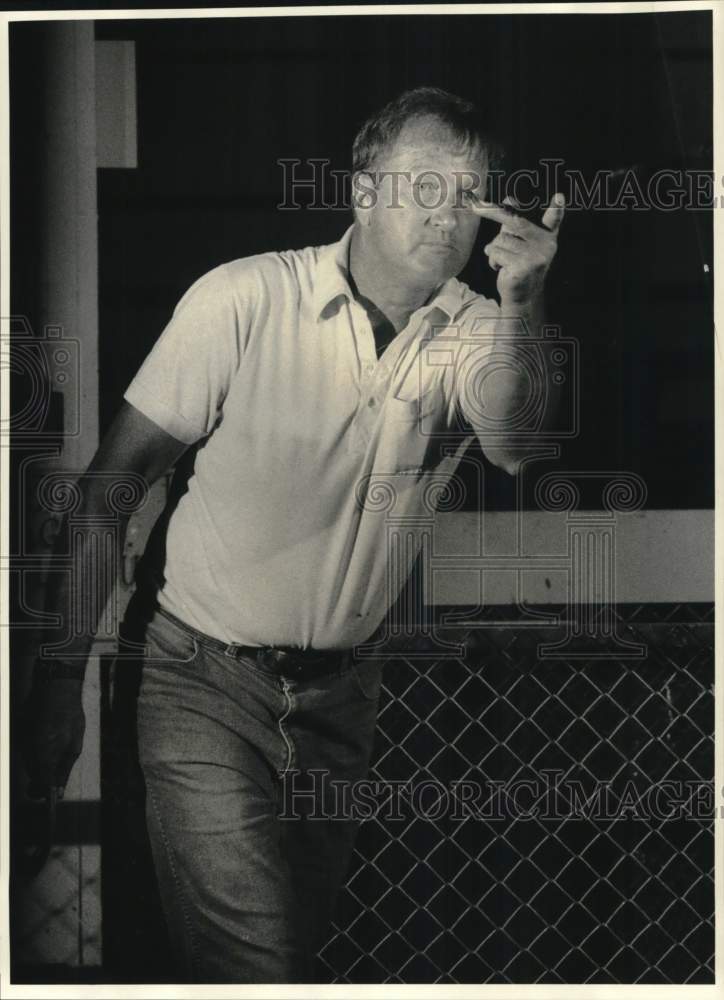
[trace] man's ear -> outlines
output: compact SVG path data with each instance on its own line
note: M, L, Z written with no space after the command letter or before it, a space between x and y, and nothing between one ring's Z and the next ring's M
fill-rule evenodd
M375 175L368 171L356 171L352 179L352 203L356 220L363 226L368 226L370 222L370 210L376 205L378 194Z

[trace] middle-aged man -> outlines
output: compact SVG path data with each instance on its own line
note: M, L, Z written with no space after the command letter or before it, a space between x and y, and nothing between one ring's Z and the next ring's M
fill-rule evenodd
M337 244L236 259L205 274L184 294L171 320L126 393L124 405L79 485L89 526L80 556L95 573L92 521L107 514L108 477L140 476L151 484L192 447L193 466L184 490L169 507L145 556L146 573L128 616L129 632L146 646L138 705L139 754L146 786L146 816L164 911L178 962L175 978L212 982L294 982L308 979L350 857L356 824L341 817L280 819L282 779L291 772L324 772L339 784L367 776L381 681L381 659L367 660L351 652L375 632L399 593L417 552L405 544L435 482L449 478L475 432L490 461L514 474L525 455L513 424L531 389L517 354L542 322L544 284L564 210L557 194L538 225L484 199L489 147L471 103L431 87L404 93L364 124L354 143L355 222ZM34 677L29 767L34 782L61 789L80 749L83 729L80 689L95 622L91 615L85 635L62 661L39 658ZM498 305L455 279L470 257L481 217L501 225L484 252L497 274ZM77 598L78 578L59 584L49 603L64 614ZM470 433L451 448L444 442L462 415ZM401 533L388 532L392 510Z

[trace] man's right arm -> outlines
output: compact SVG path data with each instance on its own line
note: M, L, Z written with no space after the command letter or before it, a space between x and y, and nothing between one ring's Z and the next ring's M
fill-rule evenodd
M175 463L189 446L163 430L128 402L124 403L85 473L76 483L81 497L80 506L74 513L75 521L88 526L76 534L76 573L51 573L45 609L62 620L79 609L83 580L107 581L108 553L94 543L97 525L111 514L118 520L118 513L107 508L115 477L120 485L130 474L142 478L148 488ZM84 723L81 698L86 661L92 647L100 616L113 592L116 580L111 580L85 605L83 627L66 648L67 660L38 659L26 708L24 740L25 756L33 793L41 796L54 787L60 795L82 746ZM121 518L116 565L119 565L129 514ZM47 634L43 641L52 644L54 637Z

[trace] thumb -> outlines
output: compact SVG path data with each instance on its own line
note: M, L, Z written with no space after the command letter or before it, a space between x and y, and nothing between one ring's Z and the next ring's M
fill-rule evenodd
M542 226L554 233L557 233L563 220L565 212L565 197L562 193L558 192L553 197L542 218Z

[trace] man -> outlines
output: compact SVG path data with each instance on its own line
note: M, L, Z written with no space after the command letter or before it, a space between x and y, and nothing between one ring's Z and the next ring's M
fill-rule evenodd
M89 521L106 513L107 476L137 474L151 484L192 447L193 467L184 492L167 511L161 542L146 553L151 585L139 589L130 618L133 635L147 646L138 706L139 751L145 779L147 820L167 923L178 960L177 979L212 982L293 982L308 979L349 859L356 826L349 819L279 819L282 781L292 772L324 772L337 782L356 782L367 775L381 680L381 662L354 657L352 650L371 636L396 598L416 555L414 544L400 552L385 533L392 504L397 522L411 524L424 506L432 477L448 479L475 431L490 461L515 474L523 455L513 424L529 388L516 361L521 321L534 332L543 319L543 286L564 212L558 195L538 225L483 200L489 149L470 103L430 87L403 94L366 123L354 141L355 222L336 245L243 258L216 268L194 283L126 393L126 401L80 484ZM62 787L80 748L82 670L72 660L39 663L33 692L34 737L29 769L36 782ZM455 280L471 254L481 217L502 225L484 252L498 273L499 306ZM473 429L452 451L444 441L461 413ZM486 366L496 335L504 338L507 364ZM62 610L74 598L60 586L50 602ZM432 341L446 348L434 363L425 354ZM88 654L93 621L74 654Z

